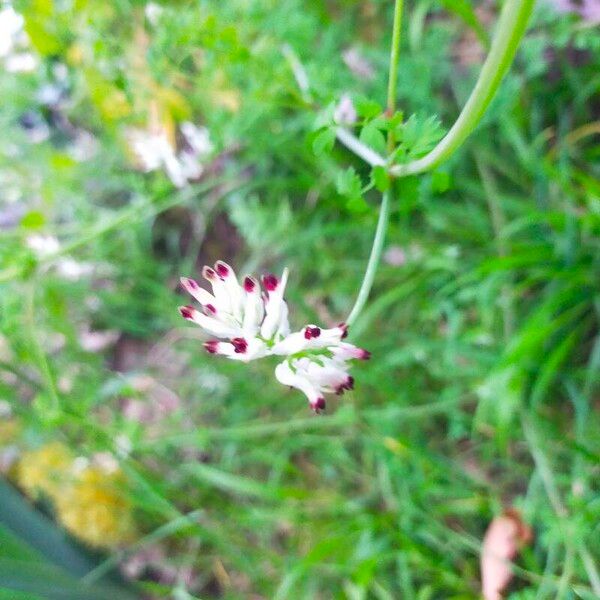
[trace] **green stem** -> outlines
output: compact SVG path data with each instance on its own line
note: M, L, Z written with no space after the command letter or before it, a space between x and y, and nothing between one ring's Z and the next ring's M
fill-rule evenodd
M512 63L520 41L524 33L535 2L535 0L507 0L502 11L490 51L481 71L475 87L456 121L447 134L432 151L420 159L401 165L395 165L390 168L390 174L395 177L399 177L421 173L431 169L448 159L462 144L478 124L494 96L504 76Z
M346 321L351 326L364 307L369 295L381 257L390 211L390 199L392 192L392 185L383 195L380 209L377 226L367 267L356 301ZM395 0L392 40L388 80L387 101L387 115L392 116L395 111L398 67L400 48L403 0ZM387 139L388 145L388 151L392 153L394 146L394 139L390 132Z
M381 256L389 217L391 188L383 194L377 226L375 235L366 271L355 303L346 321L348 325L352 324L361 312L368 298L374 279Z
M403 0L396 0L395 4L391 50L387 94L387 111L391 117L395 111L397 83L398 67L400 48L403 5Z

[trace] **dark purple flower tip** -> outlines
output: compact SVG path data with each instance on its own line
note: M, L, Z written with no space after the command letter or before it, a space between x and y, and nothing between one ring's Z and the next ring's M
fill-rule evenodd
M310 326L305 328L304 335L305 339L310 339L319 337L321 333L321 329L318 327L310 327Z
M354 379L352 376L348 376L345 382L341 384L337 387L335 391L336 395L342 395L346 390L350 390L354 389Z
M346 338L348 335L348 330L349 326L345 323L341 322L338 326L342 331L341 338L342 339Z
M325 399L322 397L318 397L312 404L311 402L311 407L314 412L318 414L324 411L326 407Z
M208 266L204 266L202 272L204 278L210 281L213 281L217 276L215 270Z
M213 314L213 315L217 313L217 311L213 304L206 304L204 307L206 311L207 312Z
M181 277L180 279L181 285L187 290L185 291L197 290L199 287L198 283L194 280L190 278L185 277Z
M193 320L193 318L195 310L192 306L181 306L180 308L179 306L179 311L182 317L188 320Z
M278 279L275 275L271 274L267 274L262 277L263 284L266 290L271 292L275 291L279 283Z
M243 285L246 292L250 293L254 291L256 287L256 282L251 277L247 276L244 279Z
M361 360L369 360L371 357L371 352L367 350L363 349L359 349L360 354L359 352L358 359Z
M203 345L207 352L213 354L217 353L218 346L219 342L216 340L210 340L206 342Z
M233 343L235 353L245 353L247 350L248 344L246 340L243 338L239 337L237 338L233 338L231 341L232 345Z
M227 265L222 261L217 261L215 264L215 269L217 273L220 277L225 278L230 274L230 269L228 265Z

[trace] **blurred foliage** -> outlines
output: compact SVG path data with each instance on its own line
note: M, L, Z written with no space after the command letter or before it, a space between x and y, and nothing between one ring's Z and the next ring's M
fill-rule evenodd
M453 159L431 174L398 180L385 256L372 297L350 335L373 353L373 360L356 370L357 391L332 405L324 418L310 417L301 397L278 386L269 365L238 365L203 354L196 331L179 322L177 276L198 273L203 263L224 257L240 271L291 268L289 299L293 323L338 323L347 314L359 286L374 231L380 192L388 183L335 143L331 125L334 106L348 92L357 110L362 140L377 149L387 128L394 127L400 161L425 154L452 123L473 85L496 14L494 3L416 0L407 7L398 88L398 115L382 117L393 5L381 0L249 0L176 2L16 0L38 67L24 74L1 69L0 151L0 401L21 423L17 439L1 445L19 456L58 439L82 459L111 452L125 476L141 539L130 547L119 547L97 568L101 572L158 547L163 556L135 572L138 588L153 597L200 598L478 598L478 550L488 522L506 506L517 506L536 534L517 567L513 598L595 598L600 556L599 431L600 201L599 122L600 44L597 27L541 4L511 72L480 127ZM140 172L127 142L129 129L160 126L172 144L181 144L179 126L184 120L208 127L215 149L201 179L177 191L162 171ZM0 559L0 587L29 590ZM2 510L1 534L17 546L14 529ZM38 558L31 560L30 580L48 577Z

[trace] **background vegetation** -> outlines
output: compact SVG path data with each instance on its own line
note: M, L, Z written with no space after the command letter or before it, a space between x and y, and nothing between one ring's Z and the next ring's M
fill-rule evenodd
M393 3L385 1L247 0L172 2L31 0L15 2L29 40L14 52L31 52L35 66L16 73L3 55L0 156L0 440L5 481L0 496L0 598L106 597L419 599L480 597L480 545L489 522L508 507L517 508L534 535L516 560L510 599L598 598L600 546L599 458L600 176L600 37L588 14L560 13L541 1L514 65L484 121L452 161L430 174L398 181L385 255L370 302L350 336L373 353L372 361L356 368L357 390L329 403L327 416L312 417L301 394L280 387L269 364L238 365L203 353L199 332L180 320L178 275L198 275L202 265L223 257L241 272L292 269L288 298L295 327L310 321L330 326L346 317L361 280L377 218L378 194L361 165L327 133L333 107L347 92L365 125L361 138L376 148L382 135L373 121L384 103ZM406 6L398 92L405 157L424 154L452 122L473 84L498 10L494 2L414 0ZM202 176L177 190L162 170L141 172L128 142L128 130L157 124L181 145L178 125L187 121L208 127L213 146Z

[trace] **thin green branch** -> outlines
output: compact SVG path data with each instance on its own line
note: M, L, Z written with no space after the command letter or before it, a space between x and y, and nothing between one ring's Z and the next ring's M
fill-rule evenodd
M496 33L490 51L481 71L475 87L456 121L447 134L432 151L422 158L405 164L395 165L390 168L390 174L395 177L399 177L421 173L431 169L448 159L462 144L478 124L494 96L503 78L511 65L520 41L524 33L535 2L535 0L507 0L499 20Z
M400 50L403 4L403 0L396 0L395 4L391 50L387 94L387 110L390 116L395 112L397 84L398 68Z
M380 259L383 247L389 217L391 189L383 194L376 231L366 271L355 303L346 321L348 325L352 324L361 312L368 298Z
M336 136L339 142L372 167L377 166L386 166L386 160L371 148L364 144L349 131L343 127L338 127L336 130Z
M378 266L381 258L390 211L390 200L392 193L392 185L388 190L383 193L376 230L366 271L355 303L346 321L349 326L354 322L364 307L370 293ZM395 0L393 28L388 81L387 111L390 116L395 112L397 80L401 35L403 0ZM393 151L394 143L392 135L388 133L388 152Z

